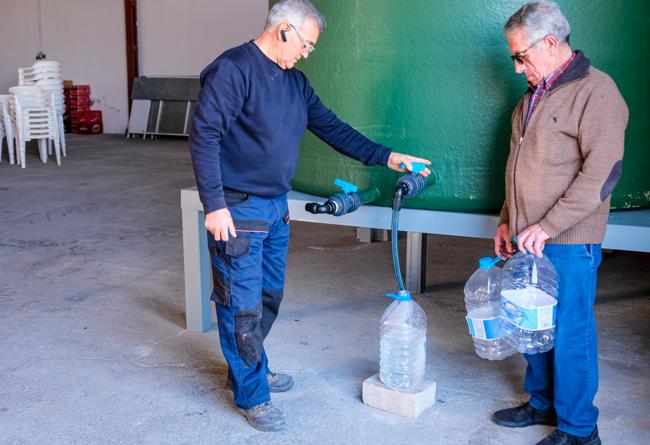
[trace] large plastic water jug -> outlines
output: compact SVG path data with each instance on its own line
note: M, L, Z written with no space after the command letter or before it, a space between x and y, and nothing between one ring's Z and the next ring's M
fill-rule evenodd
M504 339L500 326L501 322L500 299L502 269L495 265L501 258L493 259L489 257L479 259L479 268L471 275L464 288L465 301L467 312L466 318L470 334L473 339L476 353L479 357L490 360L500 360L512 355L516 352Z
M530 354L543 353L553 348L554 340L558 286L558 277L554 266L546 256L540 258L533 254L519 252L507 261L503 268L500 302L501 306L501 330L507 342L520 352Z
M396 299L386 310L381 318L380 337L380 380L387 386L402 391L415 390L424 378L426 363L426 348L427 318L425 312L411 297L407 291L401 291L392 297Z

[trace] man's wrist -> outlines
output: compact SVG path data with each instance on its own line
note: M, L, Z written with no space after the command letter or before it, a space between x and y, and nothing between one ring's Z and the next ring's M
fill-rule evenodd
M557 236L560 232L553 228L553 226L545 219L541 221L538 224L541 229L549 238L553 238Z
M227 208L226 202L225 201L225 197L221 196L222 197L217 197L206 200L203 204L204 209L204 213L207 214L220 209Z

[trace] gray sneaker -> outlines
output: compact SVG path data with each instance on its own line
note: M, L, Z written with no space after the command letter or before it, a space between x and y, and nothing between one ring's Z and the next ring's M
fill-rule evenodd
M290 375L286 374L269 372L267 376L267 380L269 385L270 391L276 393L289 391L293 387L294 383L293 379Z
M283 429L286 425L284 416L281 410L274 405L270 401L255 406L249 409L245 409L239 408L239 410L249 423L253 427L258 430L266 432L277 431Z

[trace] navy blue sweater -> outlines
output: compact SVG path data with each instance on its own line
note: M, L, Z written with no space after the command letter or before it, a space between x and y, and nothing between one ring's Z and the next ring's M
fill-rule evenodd
M306 129L340 152L369 165L386 165L391 151L387 147L373 142L341 120L321 102L304 74L296 69L283 70L273 62L251 41L225 52L203 70L200 78L202 87L195 113L193 127L190 137L190 148L200 198L206 213L225 207L224 188L266 197L282 195L290 190L290 182L297 166L300 141Z

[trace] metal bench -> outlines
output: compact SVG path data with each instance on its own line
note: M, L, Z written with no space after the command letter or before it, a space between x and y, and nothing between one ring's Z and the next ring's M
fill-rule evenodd
M207 235L204 226L204 213L197 191L195 187L181 190L182 226L183 238L186 318L187 330L202 332L209 330L212 325L212 311L210 297L212 291L210 261L207 245ZM424 290L426 271L426 234L448 235L481 238L493 238L498 222L498 216L491 214L433 211L406 208L400 211L400 230L407 232L406 275L406 287L416 294ZM375 206L363 206L354 212L340 217L328 215L314 215L305 211L305 203L316 201L323 202L325 198L292 191L289 195L289 208L292 220L373 229L390 229L391 208ZM611 213L603 248L619 250L650 252L650 209L638 209Z

